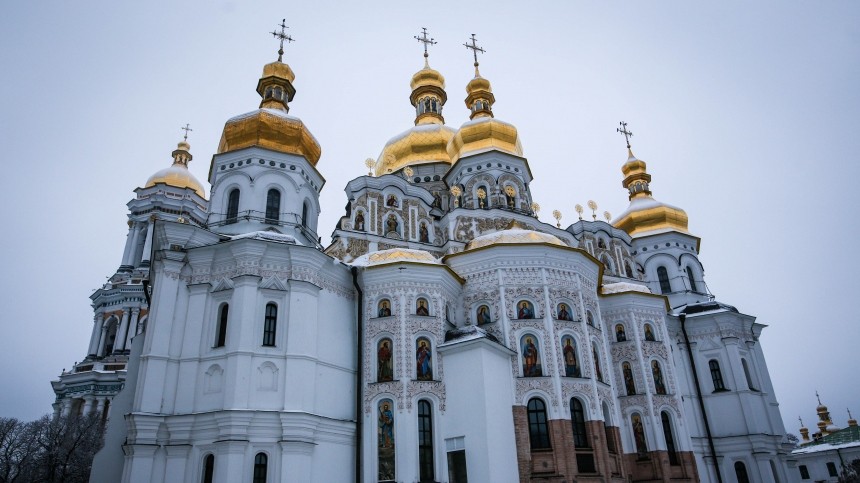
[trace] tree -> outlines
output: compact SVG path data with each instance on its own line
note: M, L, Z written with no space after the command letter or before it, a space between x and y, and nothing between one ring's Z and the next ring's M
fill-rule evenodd
M855 459L850 463L843 466L843 469L839 477L839 483L860 483L860 459Z
M98 415L63 417L54 418L46 415L35 421L25 423L13 418L0 418L0 483L26 482L31 483L84 483L88 481L93 457L102 445L104 425Z

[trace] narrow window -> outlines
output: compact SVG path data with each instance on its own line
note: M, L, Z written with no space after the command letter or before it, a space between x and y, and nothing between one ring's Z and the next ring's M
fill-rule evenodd
M227 211L226 224L232 224L237 222L239 206L240 191L238 188L231 190L228 196L228 202Z
M661 293L665 294L671 292L671 286L666 268L662 266L657 268L657 273L660 286Z
M278 222L280 209L281 195L279 191L275 189L270 189L267 195L266 210L265 215L266 223L270 224L274 224Z
M606 445L609 453L616 454L617 450L615 434L611 426L611 421L609 415L609 411L608 407L605 402L603 405L603 419L604 431L606 439Z
M264 324L263 343L264 346L275 346L275 340L277 320L277 305L273 303L266 304Z
M537 398L533 398L529 400L527 408L529 426L530 446L532 450L539 449L549 449L551 448L548 430L546 409L543 401Z
M797 468L799 468L801 479L806 480L810 479L810 475L808 469L806 465L801 465Z
M430 403L425 400L421 400L418 404L419 445L419 456L420 482L431 482L435 481L433 450L432 419L432 411Z
M465 450L457 450L455 451L449 451L447 454L449 473L449 483L467 483L467 468L466 463Z
M750 371L746 359L741 358L742 365L746 379L747 385L750 390L757 391L757 388L754 386Z
M713 359L708 362L709 366L711 375L713 382L715 392L720 391L725 391L726 389L724 385L718 360Z
M303 202L301 221L302 226L307 227L308 227L308 218L309 208L307 202L305 202L304 204Z
M202 481L204 483L212 483L214 474L214 455L210 454L205 457L204 462L203 478Z
M574 444L576 448L586 448L590 447L588 441L587 430L584 417L584 409L582 404L578 398L571 398L570 402L571 414L571 421L574 440Z
M740 461L734 463L734 467L738 483L749 483L749 478L747 472L746 467L744 463Z
M677 466L679 463L672 431L670 417L666 410L661 413L661 419L666 447L669 458L670 465Z
M698 292L697 286L696 283L693 272L690 266L686 266L686 270L690 285L690 288L692 292Z
M225 346L226 341L226 337L228 316L228 311L229 307L228 304L223 304L220 308L218 323L216 334L216 340L215 347L221 347Z
M267 455L264 453L258 453L255 457L254 463L253 478L253 483L266 483L267 477Z
M826 465L828 470L829 476L834 477L838 477L838 474L837 469L835 463L829 461Z

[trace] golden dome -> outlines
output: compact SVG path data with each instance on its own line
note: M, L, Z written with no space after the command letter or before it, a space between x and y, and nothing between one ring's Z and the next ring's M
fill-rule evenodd
M688 234L688 217L685 211L677 207L660 202L652 197L649 184L652 176L646 172L646 163L633 155L632 151L628 150L628 159L621 169L625 177L622 184L629 192L630 204L627 209L613 221L612 225L627 232L631 237L647 233L677 231Z
M277 61L265 65L256 89L262 98L260 109L229 119L225 125L218 149L219 154L253 146L257 146L279 152L298 155L306 158L312 165L316 165L321 155L321 147L304 123L300 119L288 115L289 104L296 93L292 83L296 77L288 64Z
M522 157L523 151L516 127L511 124L489 117L478 117L463 124L453 137L448 145L447 150L452 163L465 156L491 150L496 150Z
M440 261L427 251L402 248L395 248L371 253L360 258L366 258L366 265L370 266L394 263L399 262L410 262L440 265ZM355 263L360 263L358 258Z
M425 67L414 74L411 80L410 85L411 90L415 91L417 89L421 87L435 87L444 90L445 88L445 80L441 73L429 67L429 64L425 62Z
M560 246L567 246L562 240L553 235L532 230L516 228L512 228L479 236L470 241L467 245L466 250L470 250L497 244L534 244L545 243Z
M448 154L447 147L454 134L454 130L442 124L429 123L418 125L396 136L387 142L376 163L376 176L394 172L406 166L442 162L451 164L451 160Z
M187 164L192 158L190 152L190 146L186 141L182 141L178 145L176 150L172 153L174 160L173 164L169 167L162 169L150 176L143 188L152 187L161 184L184 189L185 188L192 189L196 194L205 199L205 191L203 186L187 168Z

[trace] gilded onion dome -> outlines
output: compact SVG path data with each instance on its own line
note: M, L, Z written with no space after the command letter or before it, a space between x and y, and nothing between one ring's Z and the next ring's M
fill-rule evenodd
M425 53L425 67L413 75L410 85L411 89L410 102L416 109L415 126L390 139L386 144L377 160L375 172L377 176L392 173L407 166L442 162L452 164L446 148L454 133L453 129L444 125L442 109L447 99L444 76L430 67Z
M464 123L456 133L447 148L452 164L464 156L492 150L502 151L517 156L523 156L523 151L516 127L511 124L494 118L492 107L495 101L489 80L480 76L477 62L475 62L475 76L466 86L467 95L465 102L470 111L470 121Z
M548 244L560 246L567 246L563 241L554 235L521 228L512 228L479 236L471 240L467 245L466 249L471 250L492 245L501 244Z
M231 118L226 122L218 148L218 154L256 146L279 152L302 156L315 166L321 155L321 146L304 123L298 118L288 115L289 109L288 102L292 100L296 92L293 83L295 76L288 64L283 63L279 60L264 66L262 75L256 89L262 99L259 109Z
M152 175L147 181L144 187L147 188L152 187L158 184L163 184L174 187L192 189L196 194L205 199L205 191L202 185L188 169L187 165L192 159L190 152L190 145L184 140L178 143L177 149L172 152L173 163L170 167L160 170Z
M613 226L622 229L632 236L655 232L677 231L688 234L688 217L685 211L680 208L663 203L653 198L649 186L651 175L647 173L645 162L639 159L628 148L628 159L621 169L625 177L622 183L623 187L628 189L630 204L627 209L612 222Z

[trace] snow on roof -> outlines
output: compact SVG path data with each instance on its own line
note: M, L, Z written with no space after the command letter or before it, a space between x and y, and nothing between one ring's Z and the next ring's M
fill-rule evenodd
M617 293L628 292L652 293L649 288L643 285L625 282L619 282L617 283L611 283L603 285L602 292L604 295Z
M236 235L230 237L231 240L246 239L252 239L283 243L297 245L302 245L296 238L290 235L269 231L256 231L252 232Z
M360 267L365 267L385 264L399 262L411 262L428 264L433 265L439 265L440 261L427 251L403 248L395 248L393 249L383 250L366 254L353 260L349 265Z

